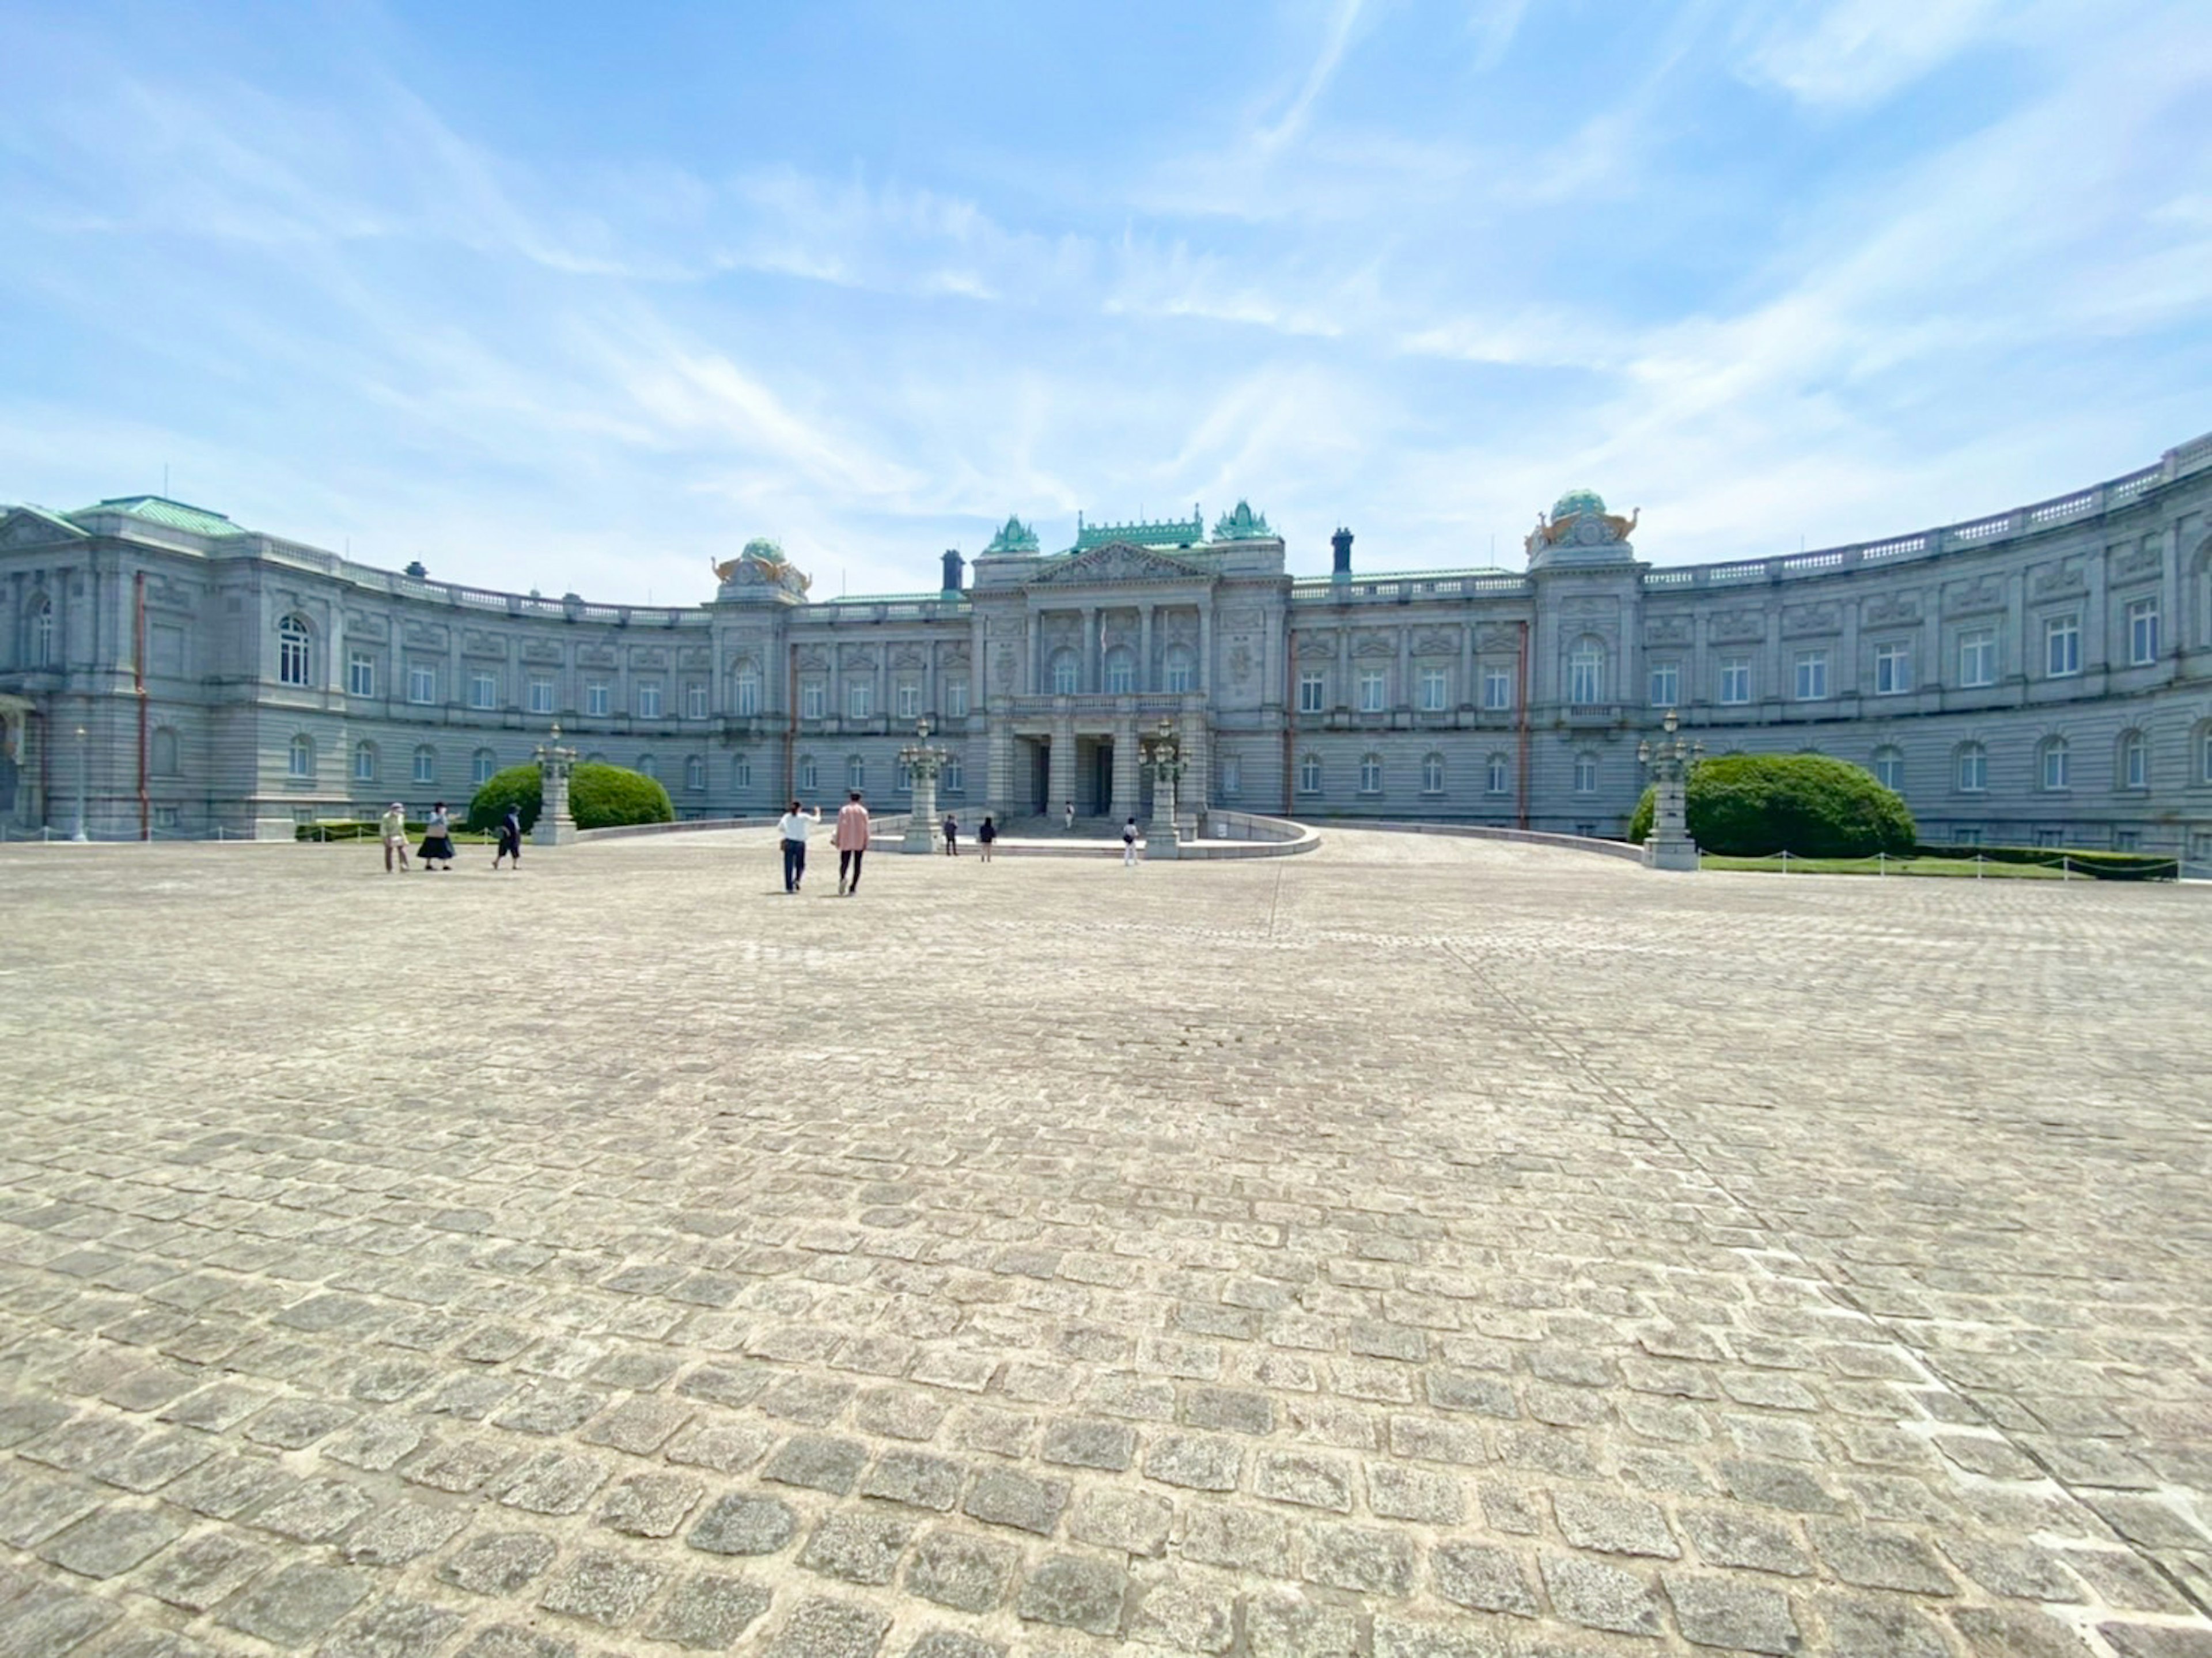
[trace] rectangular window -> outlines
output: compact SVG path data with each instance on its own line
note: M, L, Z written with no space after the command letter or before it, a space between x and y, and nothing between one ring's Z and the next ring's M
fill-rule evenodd
M749 756L741 755L733 757L732 767L732 785L735 790L743 791L750 789L752 781L751 770Z
M968 715L969 685L965 677L955 677L945 682L943 688L944 713L950 719L963 719Z
M1996 683L1996 654L1995 630L1990 629L1978 629L1964 631L1958 636L1958 682L1962 688L1979 688L1991 686Z
M375 665L373 657L366 652L355 651L349 653L348 669L348 690L349 695L359 697L372 697L375 695Z
M436 756L434 750L425 747L417 750L414 755L411 775L416 784L432 784L436 780Z
M555 683L550 677L537 676L532 677L528 685L528 707L531 713L536 714L550 714L554 712Z
M586 713L590 715L605 717L611 714L611 688L607 683L599 682L587 684Z
M1111 695L1133 695L1135 688L1133 661L1124 653L1117 652L1109 656L1105 665L1105 691Z
M179 827L179 808L173 805L157 805L153 808L153 825L157 829L175 829Z
M896 686L896 706L897 717L902 720L911 720L918 718L921 712L921 688L918 683L902 680Z
M1318 795L1322 790L1322 768L1317 756L1309 755L1301 760L1298 774L1298 793L1303 795Z
M1720 665L1719 702L1724 705L1744 705L1751 701L1751 665L1747 657L1724 658Z
M374 781L376 774L376 750L370 744L364 743L357 745L355 750L354 765L354 777L356 781Z
M964 775L960 758L957 756L948 756L943 765L940 779L941 786L944 792L950 794L964 793Z
M2160 646L2160 611L2156 599L2143 599L2132 602L2127 607L2130 661L2132 665L2149 665L2157 660Z
M2046 620L2045 629L2046 652L2045 675L2051 678L2077 676L2081 670L2081 636L2078 616L2071 614Z
M409 668L409 702L417 705L433 705L436 700L436 676L434 667L415 664Z
M1221 762L1221 790L1224 798L1232 799L1241 797L1241 757L1235 756L1224 756Z
M1503 666L1485 667L1483 674L1483 706L1486 711L1498 711L1510 708L1512 704L1512 680L1510 671Z
M1181 656L1171 656L1164 666L1164 689L1170 694L1187 694L1194 689L1194 677L1193 665L1188 659Z
M1325 676L1319 672L1302 672L1299 677L1297 711L1302 714L1318 714L1324 710Z
M759 713L760 682L757 676L747 674L737 677L735 690L735 714L740 717L754 717Z
M1570 658L1570 702L1579 707L1600 704L1603 699L1603 665L1601 655L1593 650L1577 650Z
M1420 671L1419 681L1420 708L1426 712L1443 712L1448 708L1448 677L1445 671L1440 668L1425 668Z
M1795 658L1795 695L1798 701L1819 700L1827 696L1827 653L1824 650L1800 651Z
M801 759L797 768L798 788L802 795L811 795L819 790L819 770L817 762L811 756Z
M476 671L471 677L471 706L477 709L491 709L496 706L496 679L494 674Z
M708 687L703 683L693 682L685 686L686 716L692 720L703 720L708 717Z
M1574 787L1577 793L1593 793L1597 789L1597 762L1595 755L1581 754L1576 757L1574 767Z
M2140 831L2129 829L2115 829L2112 835L2112 850L2118 852L2134 852L2139 850L2141 841Z
M2192 862L2212 863L2212 831L2192 831L2189 836L2190 859Z
M1911 690L1910 647L1902 644L1877 645L1875 653L1875 693L1879 695L1899 695Z
M1364 671L1358 677L1358 710L1363 713L1379 713L1385 711L1385 674L1376 671Z
M662 686L657 682L641 683L636 688L636 711L638 717L644 719L659 719L662 714Z
M1651 707L1672 708L1680 706L1680 665L1673 661L1652 664L1650 677L1650 700Z
M855 720L866 720L872 716L872 683L866 680L856 680L848 685L848 718Z
M1954 830L1950 838L1954 844L1970 847L1978 847L1982 841L1982 829L1978 826L1960 826Z
M826 718L827 690L825 683L819 680L807 680L801 684L801 714L803 718L817 720Z
M2043 829L2035 831L2035 844L2039 848L2056 849L2063 847L2063 831L2057 829Z

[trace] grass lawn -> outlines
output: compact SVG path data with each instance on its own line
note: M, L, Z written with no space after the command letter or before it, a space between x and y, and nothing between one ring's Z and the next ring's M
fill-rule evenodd
M1794 874L1834 874L1966 878L2051 879L2064 878L2057 867L1945 858L1890 858L1885 864L1875 859L1814 859L1770 857L1734 857L1701 853L1701 869ZM2093 878L2078 873L2071 878Z

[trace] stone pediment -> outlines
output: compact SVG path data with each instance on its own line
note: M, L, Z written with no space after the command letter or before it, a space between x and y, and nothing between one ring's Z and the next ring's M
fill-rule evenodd
M1211 581L1211 573L1193 563L1127 543L1112 543L1080 552L1034 577L1028 586L1065 586L1137 581Z
M64 519L34 507L21 507L11 509L0 520L0 547L13 548L87 540L86 532Z

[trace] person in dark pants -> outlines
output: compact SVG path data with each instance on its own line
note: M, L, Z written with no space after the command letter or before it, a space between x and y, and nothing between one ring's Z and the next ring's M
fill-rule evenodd
M976 836L981 861L987 863L991 862L993 848L998 833L992 816L987 813L979 827Z
M519 869L522 840L522 832L517 807L509 805L497 829L497 847L492 868L495 871L500 868L501 859L511 859L514 868Z
M942 829L945 855L957 856L958 827L956 816L948 812L943 820Z
M865 853L870 841L870 821L860 791L852 791L848 803L841 809L835 826L834 842L839 853L839 896L856 894Z
M820 821L820 811L817 807L810 815L797 800L791 801L787 813L778 822L783 857L784 890L793 895L800 890L805 867L807 837L811 825Z

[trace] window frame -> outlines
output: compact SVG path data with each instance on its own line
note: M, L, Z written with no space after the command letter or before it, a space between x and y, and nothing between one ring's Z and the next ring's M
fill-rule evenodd
M1954 753L1953 781L1954 793L1966 794L1982 794L1987 792L1988 750L1985 744L1977 740L1970 740L1958 745Z
M556 711L556 687L554 679L546 676L532 676L527 684L528 711L534 714L550 714Z
M588 682L586 688L586 714L588 717L603 718L611 717L611 682Z
M1869 768L1878 783L1893 792L1902 793L1904 786L1905 756L1903 750L1893 744L1885 744L1876 749L1871 757Z
M482 787L499 770L498 758L494 750L480 749L472 753L471 772L472 786Z
M1752 660L1747 655L1720 658L1718 665L1719 679L1717 699L1717 705L1730 707L1747 706L1752 701Z
M1382 758L1378 753L1370 751L1362 755L1359 763L1358 793L1363 796L1380 796L1383 791L1383 776Z
M686 717L695 720L704 720L711 716L709 688L704 681L686 681L684 685Z
M1960 689L1986 689L1997 683L1996 629L1990 627L1961 629L1956 637L1957 658L1957 683Z
M1874 695L1882 696L1910 694L1912 689L1911 647L1894 641L1875 644L1873 662Z
M1436 797L1444 794L1446 773L1443 756L1439 752L1432 750L1424 756L1421 764L1421 792L1425 796Z
M418 744L410 756L410 780L413 784L434 786L437 780L438 755L434 745Z
M635 717L643 720L659 720L664 717L663 684L657 678L638 681L633 687Z
M279 622L277 631L279 649L277 682L281 686L297 689L312 688L312 655L313 635L305 620L295 614L289 614Z
M1503 665L1486 665L1483 670L1483 707L1486 712L1500 712L1509 710L1513 707L1513 673Z
M1650 707L1660 708L1679 708L1680 705L1681 665L1678 659L1669 659L1649 663L1648 684Z
M1505 755L1493 752L1486 758L1486 793L1493 795L1504 795L1510 793L1511 777L1510 763Z
M1302 714L1319 714L1326 712L1326 672L1301 670L1297 683L1297 712Z
M1802 702L1829 700L1828 679L1829 653L1826 647L1809 647L1795 652L1793 660L1793 701Z
M378 750L374 742L364 739L357 742L354 746L351 780L357 782L374 782L377 777Z
M1598 793L1599 766L1597 754L1583 749L1574 755L1573 793L1577 795L1589 795Z
M477 710L493 710L498 707L497 677L495 673L472 670L470 677L470 707Z
M1443 713L1449 708L1449 670L1429 665L1418 671L1419 710L1425 713Z
M435 665L410 662L408 665L408 704L419 707L437 706L437 674Z
M376 660L372 652L349 649L348 661L347 690L349 695L362 698L374 698L376 695Z
M1364 669L1358 672L1356 688L1357 697L1356 710L1362 714L1379 714L1388 711L1387 674L1382 670Z
M969 714L969 684L963 672L949 677L943 683L944 714L948 719L965 719Z
M735 676L733 692L733 713L737 717L746 718L757 716L760 711L760 678L757 673L742 672Z
M1318 754L1308 753L1300 758L1298 768L1297 794L1304 797L1318 797L1322 793L1323 780L1322 765Z
M2156 598L2144 598L2128 602L2125 616L2130 647L2129 664L2132 666L2153 665L2158 661L2161 629L2161 604Z
M2070 791L2070 745L2064 737L2051 737L2039 745L2037 762L2038 789L2044 793L2065 793Z
M2045 617L2044 632L2045 647L2045 677L2051 679L2078 677L2081 671L2081 635L2080 613L2075 611Z
M313 738L307 732L295 732L288 741L286 776L294 780L313 780L316 774L317 753Z

